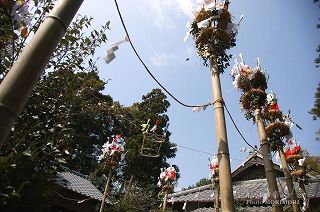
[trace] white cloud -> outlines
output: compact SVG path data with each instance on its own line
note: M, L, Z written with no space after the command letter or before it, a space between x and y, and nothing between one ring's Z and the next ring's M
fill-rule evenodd
M153 56L150 57L150 60L153 65L159 67L163 67L168 65L168 62L169 58L166 54L160 53L155 52Z
M192 0L145 0L145 2L147 6L150 10L154 24L160 28L170 28L175 26L175 21L174 23L175 16L185 15L185 16L189 17L193 17L192 12Z
M181 62L185 61L185 59L181 57L177 56L179 54L168 54L164 53L154 52L152 56L149 57L149 61L150 60L152 65L158 67L162 67L160 68L166 67L179 66L180 63L181 65Z

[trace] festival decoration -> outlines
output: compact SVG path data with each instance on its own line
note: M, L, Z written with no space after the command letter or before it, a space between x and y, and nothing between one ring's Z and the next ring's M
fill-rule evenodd
M218 159L217 155L213 155L215 156L211 156L213 157L211 158L209 166L210 170L210 178L214 178L218 177L219 173L219 168Z
M279 109L277 101L278 101L276 97L276 94L272 93L271 93L267 95L267 108L268 112L275 111L279 111Z
M175 182L176 178L176 171L174 167L172 166L169 167L165 169L162 169L159 177L158 178L159 180L157 184L158 187L162 187L162 191L164 192L168 190L172 185Z
M264 91L267 87L268 76L265 71L262 70L260 64L260 60L261 59L257 58L257 64L255 68L254 69L250 68L247 64L244 63L244 60L242 54L239 54L241 61L242 62L238 63L237 58L234 59L235 63L231 71L231 75L233 79L233 83L234 87L242 91L243 92L249 91L251 89L260 89Z
M111 44L110 48L106 50L106 56L103 58L107 64L111 62L116 56L115 56L114 52L119 49L119 45L125 42L128 42L129 40L128 36L125 36L123 39L115 43Z
M266 126L265 131L266 129L267 138L271 145L271 150L275 151L279 148L283 148L285 144L284 145L284 140L291 140L292 136L291 128L296 125L300 130L301 128L298 124L294 123L291 117L290 116L290 110L288 114L283 114L280 110L278 105L278 101L275 94L271 93L267 95L267 103L265 109L263 110L262 117L264 119Z
M149 130L150 126L150 119L148 119L147 123L141 125L143 134L143 139L142 146L140 150L140 154L147 157L159 157L160 155L160 151L162 144L165 140L169 125L169 121L164 128L160 128L159 125L160 125L160 121L161 120L157 119L153 127ZM162 132L159 131L163 130L162 131Z
M294 177L300 177L304 175L305 173L305 171L303 167L303 163L305 159L301 154L301 147L299 143L294 139L288 139L287 144L284 148L284 150L287 162L290 164L290 168L291 170L290 174Z
M301 148L300 144L296 144L298 143L293 139L289 139L287 142L287 144L284 148L284 152L286 157L287 162L290 163L291 163L303 158L303 157L300 153Z
M124 147L125 143L124 139L122 138L120 134L118 134L114 137L113 137L111 142L109 141L102 145L102 156L101 154L98 158L99 162L100 160L104 160L105 164L110 166L112 167L116 167L123 158Z
M238 63L237 58L234 59L235 63L232 68L231 73L233 80L233 86L243 92L240 98L241 108L246 111L246 118L249 119L253 118L253 114L255 109L264 107L266 103L267 95L265 91L267 87L268 76L265 70L263 71L260 64L260 60L261 59L257 58L256 68L251 68L249 65L245 64L242 54L239 54L240 58L240 63Z
M147 123L141 125L142 129L143 134L144 133L147 133L149 130L150 126L149 121L150 123L150 118L149 120L148 118Z
M214 104L209 100L207 104L200 106L201 105L192 108L192 112L198 112L205 111L209 105Z
M218 3L216 3L211 0L206 0L197 2L202 6L195 12L194 20L190 25L189 21L186 26L189 29L184 40L186 40L191 33L195 41L196 48L198 49L198 54L203 60L204 65L208 66L208 65L212 59L216 60L218 68L219 73L223 73L223 69L229 65L228 61L229 61L232 55L227 55L225 51L236 45L235 42L235 37L238 31L238 28L242 19L242 17L237 24L233 23L232 24L231 15L228 10L229 1L228 0Z

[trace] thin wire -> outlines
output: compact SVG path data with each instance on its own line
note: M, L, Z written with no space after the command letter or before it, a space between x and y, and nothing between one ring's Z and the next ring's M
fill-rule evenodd
M178 99L167 90L156 78L151 72L144 62L135 48L131 40L127 29L123 19L118 5L117 0L114 0L122 25L128 38L130 44L135 54L148 73L159 86L171 97L177 102L181 105L187 107L191 108L196 107L203 107L208 106L213 104L211 103L209 103L201 105L189 105L184 103Z
M188 147L176 144L176 146L187 149L193 151L205 154L212 156L216 154L208 152L207 152L200 150L195 149Z
M201 150L196 149L180 145L176 144L176 146L187 149L193 151L205 154L212 156L217 155L217 154L212 153L203 151ZM230 158L230 159L238 161L241 161L242 163L243 160L232 158Z
M239 134L242 138L245 143L253 149L261 154L263 154L259 151L261 150L259 150L253 146L249 143L248 142L244 137L237 126L232 116L225 103L226 102L223 102L224 106L225 107L228 114L234 126L238 132Z

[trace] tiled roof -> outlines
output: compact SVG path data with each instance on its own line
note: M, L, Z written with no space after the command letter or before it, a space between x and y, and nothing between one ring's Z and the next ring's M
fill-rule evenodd
M57 183L63 187L67 189L83 195L93 199L101 201L103 197L103 194L90 182L86 176L74 171L68 169L64 169L66 170L62 172L58 172L57 176ZM109 199L106 201L110 203Z
M234 199L238 201L255 200L262 200L267 194L268 188L266 179L259 179L257 180L253 180L241 181L233 182ZM199 187L174 193L168 195L169 202L214 202L214 190L211 185L206 185ZM320 176L310 179L310 183L306 185L307 196L310 198L320 198ZM280 194L281 198L283 198L287 195L286 184L284 178L277 178L278 183L278 187ZM302 198L299 189L298 183L294 183L294 186L299 198Z

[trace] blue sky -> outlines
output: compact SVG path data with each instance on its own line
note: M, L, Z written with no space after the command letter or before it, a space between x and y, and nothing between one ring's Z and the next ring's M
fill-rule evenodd
M318 121L313 121L311 116L308 112L314 104L314 95L319 79L320 70L315 68L314 60L316 56L315 48L319 43L319 32L316 28L319 16L319 8L312 0L302 1L294 1L286 0L280 1L272 0L264 1L243 0L239 1L231 1L230 9L235 21L239 20L240 14L244 15L237 38L237 46L231 49L230 53L236 55L242 53L248 65L254 66L256 56L260 57L262 67L266 69L270 77L268 90L277 93L280 109L286 112L290 108L292 117L303 129L292 128L294 137L313 155L320 155L320 141L316 141L315 132L320 126ZM137 0L133 1L117 0L132 41L146 64L161 83L178 98L188 104L203 104L212 99L210 75L209 68L202 66L201 58L197 57L193 39L182 42L186 32L185 26L188 20L192 21L191 5L196 3L191 0ZM107 65L101 58L98 63L100 75L104 80L111 79L104 92L123 104L128 106L135 102L141 101L141 96L158 87L146 72L134 54L128 43L124 43L116 53L116 59ZM171 106L168 112L170 120L171 141L180 145L205 151L215 153L216 149L214 115L212 107L203 112L193 113L190 108L181 107L168 96ZM86 0L78 13L90 15L94 18L94 27L98 27L107 21L111 21L111 31L107 32L109 42L97 50L97 55L103 57L110 44L122 39L125 34L116 11L114 1ZM208 160L208 155L182 148L178 148L177 157L170 162L179 166L181 175L177 188L186 187L209 175ZM245 138L253 145L258 144L256 126L246 120L239 104L240 92L232 88L232 80L229 74L232 67L229 67L221 77L221 81L224 99L228 107ZM239 149L246 146L226 115L228 139L230 152L232 170L238 167L246 158L249 153L241 153Z

